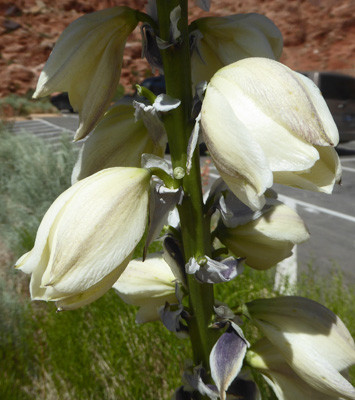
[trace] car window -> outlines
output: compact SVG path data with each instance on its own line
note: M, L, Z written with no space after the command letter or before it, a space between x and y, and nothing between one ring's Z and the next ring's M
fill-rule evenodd
M349 76L345 76L334 74L325 74L320 74L319 81L319 86L323 96L329 99L337 99L348 100L352 99L355 100L355 78Z

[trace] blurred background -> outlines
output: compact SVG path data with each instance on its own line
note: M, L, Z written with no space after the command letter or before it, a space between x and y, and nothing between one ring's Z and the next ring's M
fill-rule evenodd
M304 71L312 70L329 71L337 71L355 76L355 25L354 21L355 9L355 0L291 0L286 2L282 0L250 0L246 1L230 0L211 1L211 12L207 13L195 7L191 7L191 20L201 16L256 12L266 15L278 26L284 38L284 49L281 61L292 69ZM85 13L117 5L125 5L143 10L147 1L133 0L81 0L17 0L11 1L1 0L0 8L0 98L12 94L25 95L34 89L41 70L62 30L72 21ZM140 33L138 27L129 38L125 54L121 83L127 92L132 91L132 85L150 75L151 72L145 60L140 59L141 51Z

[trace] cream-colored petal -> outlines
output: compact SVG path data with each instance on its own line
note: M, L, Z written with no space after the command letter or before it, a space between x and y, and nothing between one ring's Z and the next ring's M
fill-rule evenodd
M210 47L209 45L202 40L198 47L198 51L192 52L191 56L191 60L192 70L191 68L192 81L194 86L200 82L206 81L208 82L214 74L217 71L225 66L218 58L215 53L215 49Z
M165 147L165 138L160 138L159 142L153 142L146 128L141 120L135 121L134 114L134 109L132 105L124 104L120 104L113 107L108 111L92 133L87 139L81 148L77 162L74 167L72 175L72 183L82 179L95 173L102 169L119 166L134 167L140 167L141 163L141 156L143 153L154 154L163 158Z
M334 397L318 391L310 386L298 376L286 362L286 361L276 347L271 344L266 338L262 338L252 346L246 357L248 364L262 374L266 381L272 388L279 400L339 400L338 396Z
M69 92L69 99L72 104L74 109L81 111L79 115L79 125L74 140L79 140L87 135L93 129L108 107L117 88L120 77L123 57L123 51L125 46L125 42L117 42L114 36L105 49L90 78L90 83L85 94L81 92L79 84Z
M330 339L320 354L314 346L314 341L309 340L309 335L282 333L277 327L262 321L258 321L257 325L261 328L264 333L283 355L290 366L297 374L302 379L315 389L325 394L336 397L340 397L351 400L355 398L355 389L340 373L328 355L328 352L336 353L336 349L330 349L333 343ZM339 353L335 359L339 358L343 355ZM321 339L318 335L317 342Z
M270 341L280 351L287 362L296 373L311 386L317 390L329 395L350 399L355 399L355 390L339 373L350 366L355 364L355 347L353 339L342 321L332 312L320 304L305 298L294 296L287 296L278 298L254 300L246 305L247 313Z
M155 253L147 256L144 262L140 259L134 260L130 262L124 272L113 287L121 298L127 303L137 306L143 306L152 299L160 299L161 305L165 305L165 296L175 297L175 281L176 279L169 266L162 257L161 253Z
M58 215L65 206L70 200L74 193L79 190L83 183L79 184L71 187L61 194L53 203L44 216L38 229L36 236L34 247L31 251L23 256L16 262L15 267L27 273L32 273L36 268L43 256L46 265L48 261L45 256L48 237L53 224L57 218Z
M247 57L266 57L274 59L278 59L281 54L283 45L281 33L271 20L260 14L251 13L249 14L240 14L223 17L213 17L201 18L194 21L198 29L197 38L196 49L192 54L191 65L192 63L192 80L194 84L205 80L209 81L216 71L224 66Z
M83 16L71 23L61 34L40 76L34 97L40 97L48 95L52 92L56 91L67 90L75 81L77 77L84 79L88 77L83 73L89 68L93 61L97 60L108 42L112 36L113 32L118 33L118 39L120 39L120 32L123 36L123 41L137 23L135 19L133 10L126 7L113 7L113 8L102 10L89 14ZM120 28L124 28L124 32L121 32Z
M249 132L236 116L222 94L211 84L207 90L202 107L202 116L201 121L204 139L217 168L228 185L235 195L252 209L260 208L266 201L260 198L268 187L272 186L272 174L269 167L268 162L260 146L254 141Z
M52 227L49 239L50 259L46 270L42 278L42 286L53 286L56 291L74 294L87 290L96 284L120 265L133 250L143 235L146 226L149 191L150 174L146 170L135 168L121 168L117 167L104 170L78 183L85 182L71 199L63 210L56 224Z
M26 273L32 273L33 271L33 265L28 265L27 262L31 255L31 250L20 257L17 261L14 267L21 270ZM27 267L24 266L27 265Z
M226 99L233 110L236 116L248 130L252 138L260 145L268 160L271 171L294 171L307 169L312 167L319 157L318 153L312 144L308 143L303 139L293 134L288 125L280 123L280 121L275 120L275 113L270 113L268 107L268 101L263 93L250 95L244 88L222 77L217 74L211 81L210 85L217 87ZM278 103L273 104L275 108L280 108L280 98ZM242 75L245 71L239 71ZM265 102L259 100L265 98Z
M355 363L355 347L354 342L346 327L340 319L333 313L325 307L318 303L306 298L295 296L286 296L272 299L257 300L248 304L248 308L254 318L270 325L264 329L270 329L274 326L279 328L279 334L298 340L307 340L317 352L327 357L337 370L345 369Z
M317 113L321 118L326 135L329 140L326 141L333 146L337 146L339 142L339 133L337 127L326 103L317 85L313 81L301 74L295 72L296 79L304 86L305 91L309 97Z
M308 231L303 221L295 211L275 199L268 199L268 204L273 205L273 209L265 213L257 219L233 228L228 228L220 224L217 230L217 235L221 242L227 246L231 252L237 256L246 258L246 264L254 268L263 270L270 268L287 257L291 256L294 245L306 241L309 237Z
M132 252L119 266L106 276L99 282L93 286L88 290L81 293L75 294L71 296L66 295L60 298L60 293L53 292L54 297L49 300L55 300L59 297L56 303L58 310L69 310L76 309L83 306L88 304L98 299L104 294L112 287L114 283L119 277L124 270L132 256Z
M34 97L41 97L56 91L67 91L72 107L79 112L79 127L75 136L75 141L85 137L93 128L107 108L116 89L119 79L125 42L127 37L137 24L135 11L127 7L115 7L107 10L103 10L83 16L68 26L61 35L41 74Z
M274 173L274 182L286 185L309 190L322 192L330 194L332 192L334 184L340 182L342 172L339 158L335 149L330 147L326 147L316 146L316 148L319 153L320 157L319 159L310 170L295 172L289 172L283 171Z
M340 180L341 172L340 164L335 151L328 148L337 142L337 132L329 122L332 118L323 98L314 86L283 65L270 59L253 57L245 59L229 65L219 70L213 77L208 85L202 107L201 123L205 141L219 172L235 195L255 211L266 203L263 194L271 185L274 177L276 182L328 193L332 191L334 183Z
M305 79L285 66L275 61L265 58L248 58L228 66L219 71L217 75L240 88L240 90L256 104L260 104L261 109L278 124L283 126L293 134L309 143L317 145L333 145L335 133L331 127L329 134L327 125L332 117L320 93L315 91L304 84Z
M160 319L159 313L159 309L164 306L166 302L171 303L178 303L175 293L175 283L176 279L169 266L164 260L161 253L149 254L143 263L142 259L132 260L128 265L124 272L113 286L120 298L128 304L139 306L140 308L136 315L136 323L143 323Z
M144 323L156 321L160 319L160 315L159 311L165 304L161 298L152 298L150 301L140 307L136 314L135 320L137 324L142 324ZM173 295L167 296L163 299L170 304L173 304L177 302L175 294Z

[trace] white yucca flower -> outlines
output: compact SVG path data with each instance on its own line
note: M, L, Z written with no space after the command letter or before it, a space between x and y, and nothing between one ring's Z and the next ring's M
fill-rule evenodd
M159 313L159 309L167 303L178 303L175 293L175 284L176 278L168 265L165 261L160 253L154 253L147 256L144 262L141 259L131 260L124 272L113 286L117 293L125 303L140 307L136 315L136 323L142 323L160 319Z
M147 170L139 168L116 168L103 170L74 184L57 198L46 213L39 227L33 249L21 257L15 266L26 273L31 273L30 291L32 300L56 301L59 309L73 309L89 303L95 300L112 287L130 260L134 249L143 235L147 223L150 182L150 174Z
M354 341L343 322L331 311L317 302L305 298L293 296L275 298L255 300L242 306L243 313L250 318L277 349L294 372L312 388L328 396L350 400L355 400L355 388L340 374L355 363L355 348Z
M74 167L72 175L72 183L91 175L105 168L120 166L131 167L141 167L141 157L143 153L153 154L163 158L167 138L163 135L156 135L154 138L146 128L142 120L135 121L133 104L117 104L107 112L83 145L80 151L78 159Z
M338 131L327 106L319 90L311 80L275 61L264 58L249 58L237 62L221 69L213 77L208 85L202 107L201 122L205 141L209 151L222 178L237 197L253 210L261 209L265 203L264 193L274 182L306 189L330 193L335 183L340 180L341 170L339 159L333 146L337 145L339 139Z
M107 109L116 90L119 80L123 58L123 53L127 37L138 24L135 11L128 7L114 7L82 16L70 24L63 32L59 38L39 78L36 90L33 96L35 98L46 96L54 92L68 92L70 102L74 110L79 111L79 126L74 139L78 140L84 137L90 132Z
M217 230L217 236L224 245L236 256L246 258L245 263L254 269L264 270L272 267L284 259L292 255L292 250L295 244L299 244L309 239L309 233L303 221L297 213L293 209L274 199L268 198L267 205L272 207L256 219L234 227L226 227L224 224L220 223Z
M248 14L239 14L221 17L207 17L194 20L193 25L197 29L190 34L195 38L195 45L191 56L192 74L192 80L194 84L204 81L209 81L216 72L223 67L245 58L252 57L263 57L278 60L281 55L283 46L282 34L273 22L264 15L253 13Z
M255 343L246 354L246 361L248 365L260 372L266 381L271 387L279 400L338 400L339 396L328 395L324 393L320 392L309 385L297 375L287 363L285 359L275 346L265 337Z

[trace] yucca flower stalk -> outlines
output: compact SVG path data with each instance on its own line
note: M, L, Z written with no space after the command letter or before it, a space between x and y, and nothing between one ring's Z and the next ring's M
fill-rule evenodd
M238 279L244 265L261 270L270 268L291 254L293 246L308 239L310 233L298 214L280 202L271 187L274 182L305 189L330 193L341 176L340 162L334 148L339 139L337 128L319 91L309 80L278 62L283 47L279 29L266 17L255 14L199 19L188 25L188 0L150 0L147 13L127 7L116 7L82 17L67 28L59 40L40 77L35 96L46 95L55 90L66 90L74 108L79 111L80 122L75 141L89 135L72 174L72 186L55 200L41 222L33 249L19 259L16 266L31 275L30 292L34 300L56 301L59 310L81 307L95 300L113 287L122 300L139 308L136 318L138 323L160 320L168 330L182 338L189 338L192 345L192 360L185 368L181 387L173 394L175 400L230 399L260 400L259 390L247 368L262 374L280 400L294 400L299 396L330 399L335 398L355 399L355 389L341 374L355 362L354 341L342 321L328 309L310 300L297 297L258 299L241 305L236 292L233 305L214 298L214 285ZM144 54L152 67L164 73L166 91L159 94L137 85L139 97L111 105L112 96L119 80L125 40L140 21L142 25ZM203 197L198 141L203 138L221 177ZM241 327L241 317L267 338L250 344ZM159 236L164 252L150 254L150 243ZM145 246L140 258L131 260L136 246L144 236ZM169 145L171 163L162 158L166 141ZM197 5L208 11L209 0L196 0Z

